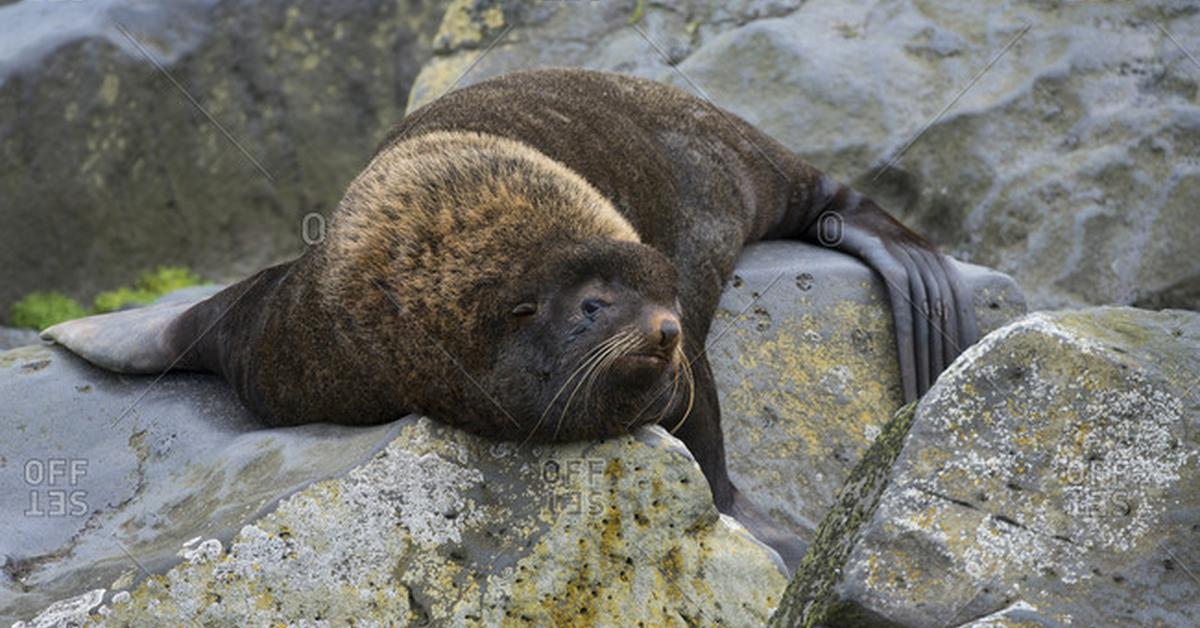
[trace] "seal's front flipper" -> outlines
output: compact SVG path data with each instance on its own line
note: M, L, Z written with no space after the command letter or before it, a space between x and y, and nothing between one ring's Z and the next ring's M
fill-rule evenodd
M136 374L160 373L171 368L187 368L191 366L180 359L182 351L174 346L172 328L181 315L197 303L189 302L163 304L87 317L57 324L41 332L42 339L55 341L96 366L119 373Z

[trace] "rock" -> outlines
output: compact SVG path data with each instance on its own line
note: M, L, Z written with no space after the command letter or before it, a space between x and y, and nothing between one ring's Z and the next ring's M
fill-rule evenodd
M319 424L290 429L261 430L224 383L212 375L169 374L153 385L154 378L121 376L95 369L59 347L31 346L0 353L0 485L0 557L0 624L28 618L52 603L90 591L127 589L144 576L143 568L158 574L179 561L177 554L184 542L199 536L229 540L244 524L271 510L280 499L310 483L339 474L370 457L399 433L398 424L359 429Z
M161 264L187 265L205 277L234 279L299 252L306 242L323 236L324 220L388 129L401 118L409 85L427 56L445 4L438 0L355 0L299 6L282 1L192 0L161 5L133 0L90 0L86 2L22 2L0 6L0 165L0 220L0 267L7 269L0 285L0 323L14 301L35 290L58 290L87 302L99 290L128 284L142 272ZM147 56L163 66L168 79Z
M955 362L914 412L898 414L854 473L821 528L772 623L776 625L885 625L890 626L1027 625L1193 626L1200 622L1200 454L1200 314L1176 310L1156 313L1124 308L1033 314L993 333Z
M717 515L702 474L682 445L658 426L609 441L538 448L486 441L415 416L400 422L401 435L370 462L342 478L319 483L284 501L274 513L243 528L223 557L183 565L138 587L127 602L113 605L105 623L138 624L147 621L228 625L256 625L310 621L453 625L616 623L623 625L681 623L744 625L765 622L786 582L769 552L729 518Z
M3 351L14 348L39 343L38 333L36 330L21 328L0 327L0 351Z
M849 473L903 401L888 299L881 280L867 266L849 255L797 242L764 242L747 247L723 296L709 336L707 351L719 389L731 476L737 485L782 524L809 542ZM973 297L983 333L990 331L1025 313L1024 297L1011 278L989 269L962 263L956 265Z
M883 10L873 1L694 2L683 7L658 3L543 3L458 1L453 3L437 40L444 45L421 71L411 93L410 110L450 89L515 69L569 65L626 72L676 84L746 118L820 168L870 194L957 257L1013 274L1037 308L1133 302L1200 309L1200 260L1192 251L1200 236L1200 213L1194 210L1200 182L1194 147L1200 142L1200 69L1183 49L1200 39L1200 14L1177 0L1144 0L1121 3L993 3L965 0L932 4L900 3Z
M658 427L613 441L537 447L487 441L415 417L370 429L322 425L259 430L227 386L211 375L170 374L154 385L153 378L118 376L94 369L58 347L36 346L0 353L0 469L0 522L4 580L0 578L0 621L61 616L65 609L85 614L108 596L104 611L114 623L187 622L234 624L379 616L468 624L472 618L532 617L536 623L619 617L622 622L717 621L735 625L765 622L787 583L777 556L731 519L717 514L702 473L681 444Z

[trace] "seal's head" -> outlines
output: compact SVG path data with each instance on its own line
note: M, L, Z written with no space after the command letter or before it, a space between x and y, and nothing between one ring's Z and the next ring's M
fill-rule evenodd
M607 436L662 418L666 412L676 410L691 391L690 371L683 350L683 335L674 268L660 252L639 243L597 238L558 248L539 260L537 267L508 284L508 300L502 308L510 320L494 325L499 351L483 380L494 386L498 403L513 410L527 438L550 440Z
M683 334L675 268L664 254L640 242L635 230L598 191L571 170L518 142L480 134L436 132L401 141L382 151L351 186L317 255L322 299L336 333L330 349L342 353L350 371L339 375L375 391L395 391L389 402L398 412L418 411L479 434L522 440L566 440L614 435L670 415L682 417L691 403L692 377L683 350Z

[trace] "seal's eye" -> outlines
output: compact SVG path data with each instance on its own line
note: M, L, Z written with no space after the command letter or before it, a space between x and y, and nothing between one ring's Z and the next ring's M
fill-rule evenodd
M511 311L512 315L519 317L525 317L533 315L537 312L537 304L533 302L524 302L515 306Z
M598 311L608 304L598 299L587 299L582 302L581 307L584 314L590 318L594 316Z

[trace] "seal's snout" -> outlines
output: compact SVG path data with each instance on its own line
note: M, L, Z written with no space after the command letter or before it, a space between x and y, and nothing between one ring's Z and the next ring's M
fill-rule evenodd
M671 356L680 342L681 338L681 325L679 317L668 309L655 307L644 313L640 326L648 344L653 351L666 359Z
M652 325L651 340L662 350L668 352L672 351L679 342L680 332L680 324L679 319L672 314L667 313L656 317Z

